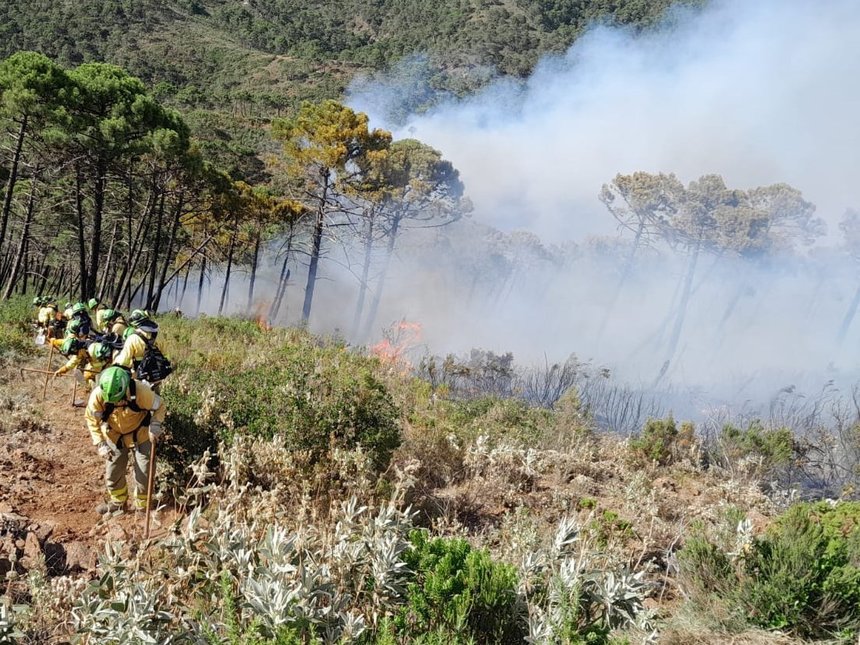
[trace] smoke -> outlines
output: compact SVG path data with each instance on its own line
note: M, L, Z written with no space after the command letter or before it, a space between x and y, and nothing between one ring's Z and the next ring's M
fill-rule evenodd
M519 362L563 361L571 352L606 367L634 387L653 389L658 373L667 368L658 389L678 415L696 416L699 401L761 411L788 385L813 393L832 380L845 390L860 377L860 320L842 344L836 336L858 283L857 269L839 250L838 222L846 207L860 205L860 118L860 3L850 0L813 3L800 0L717 0L700 10L676 11L658 28L638 35L628 30L595 26L563 55L545 58L526 82L499 79L474 96L458 100L447 97L423 115L409 112L434 95L427 85L426 60L412 58L390 74L354 83L348 102L355 109L369 113L374 126L392 128L396 138L414 137L435 147L458 168L475 210L467 220L441 230L404 232L389 273L373 335L376 340L387 323L404 318L423 322L428 351L464 353L473 347L514 353ZM685 183L707 173L722 174L728 186L742 189L786 181L800 190L828 223L829 233L810 256L787 256L756 264L726 257L701 259L679 348L666 366L668 340L686 259L666 248L642 255L611 316L606 318L624 255L615 224L596 195L617 173L673 172ZM329 240L315 299L312 329L349 335L356 295L356 249ZM296 266L281 322L295 322L304 283L304 268ZM261 276L259 291L264 299L276 276L274 265ZM377 256L372 280L383 261Z
M562 56L545 58L524 85L502 79L474 97L441 105L395 130L398 136L413 136L440 149L460 170L476 207L475 218L505 230L525 228L547 239L578 239L585 235L612 232L612 223L595 197L601 185L617 174L639 170L674 172L685 182L707 173L722 173L728 184L742 188L778 182L795 184L831 222L849 205L860 203L857 156L860 138L857 116L860 106L860 5L850 0L814 3L803 0L720 0L699 11L678 11L660 28L637 37L625 29L594 27ZM396 84L383 79L359 84L348 100L354 108L369 112L376 125L387 127L416 93L415 85L402 82L398 72Z

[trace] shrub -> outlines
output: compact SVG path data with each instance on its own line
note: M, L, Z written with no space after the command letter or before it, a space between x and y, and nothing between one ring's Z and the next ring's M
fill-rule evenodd
M0 359L7 357L14 357L18 355L31 355L36 353L37 349L33 339L35 335L31 323L35 318L35 310L31 303L31 296L18 296L4 302L0 306Z
M797 504L779 518L762 536L740 544L733 552L701 535L687 541L679 559L695 600L700 604L708 603L712 594L732 611L743 615L749 623L764 628L785 630L806 638L854 635L860 630L860 503L848 502L832 505L827 502Z
M333 449L352 449L358 446L367 451L378 471L386 468L392 452L400 443L400 413L391 396L376 373L377 362L352 353L340 346L319 341L298 330L274 330L268 333L261 332L254 323L235 319L203 318L197 323L181 320L165 320L163 337L167 339L165 351L178 365L177 373L165 383L165 397L170 403L170 428L181 450L191 459L220 439L229 445L238 434L264 438L283 437L287 448L310 452L316 460L322 459Z
M400 638L424 634L422 642L431 643L453 642L498 643L522 643L525 637L525 623L520 617L516 572L511 566L493 561L486 551L474 549L463 539L429 539L426 531L416 530L410 536L413 548L404 554L404 559L415 578L408 586L406 607L400 611L395 623Z
M661 466L666 466L679 460L685 455L690 454L694 446L694 426L690 423L684 423L678 428L674 419L670 416L666 419L649 419L646 424L640 436L631 440L630 445L634 453L648 461L656 463Z
M755 476L760 478L779 476L781 472L788 468L799 455L799 448L791 431L786 428L771 429L764 427L760 421L752 421L745 430L730 424L723 426L716 446L712 447L710 457L714 461L726 468L733 469L741 461L758 462L753 470Z

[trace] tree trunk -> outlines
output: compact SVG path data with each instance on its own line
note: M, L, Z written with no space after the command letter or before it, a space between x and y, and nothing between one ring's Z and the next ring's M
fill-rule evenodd
M95 170L96 174L94 188L93 228L89 258L90 268L85 288L82 292L84 299L94 296L96 292L97 279L100 266L101 240L102 226L106 185L106 170L104 162L100 160L96 165Z
M655 386L665 374L674 357L678 347L689 305L693 282L694 277L701 248L701 241L698 241L691 254L686 275L684 281L680 302L678 308L677 315L669 341L667 357L654 383Z
M276 294L269 312L269 318L273 323L277 318L286 290L290 274L288 267L294 233L294 224L290 223L290 228L285 255L280 274Z
M27 293L28 285L28 281L30 274L29 265L30 261L29 252L29 238L26 238L24 242L23 261L23 273L20 294L23 295Z
M147 270L148 284L145 309L150 309L154 299L155 280L158 269L159 252L161 244L161 238L164 215L166 195L163 190L160 196L156 222L156 229L152 252L152 258L151 263Z
M841 344L847 335L860 304L860 285L858 285L854 295L840 327L837 337L838 342Z
M622 272L616 285L599 327L596 343L599 343L610 321L615 308L622 293L624 287L632 272L635 261L635 257L642 239L645 229L645 221L641 219L630 250L625 259Z
M329 181L330 179L328 171L325 171L323 175L323 185L322 194L319 202L313 234L313 240L311 256L309 266L302 313L302 320L303 324L307 325L310 315L321 248L322 238L325 226L325 209L328 196Z
M115 221L113 225L105 268L102 275L97 297L101 301L104 297L105 292L107 288L109 276L112 270L112 267L115 244L117 233L118 222Z
M353 321L351 335L353 339L357 340L357 336L362 318L367 289L372 254L373 238L375 219L375 213L371 212L369 217L367 231L364 241L364 258L360 283L360 287Z
M183 304L185 299L190 271L190 265L186 270L181 291L176 307L181 308Z
M1 250L6 240L6 236L8 221L11 211L11 207L14 190L17 180L23 144L26 134L28 118L25 114L21 122L16 142L11 165L4 195L2 214L0 214L0 248Z
M26 209L25 219L22 230L17 252L7 284L2 296L3 301L9 299L12 294L20 273L20 271L29 239L29 232L33 217L35 202L36 184L36 180L33 179ZM26 283L26 269L25 271L25 285Z
M162 294L165 287L168 282L167 276L167 272L172 261L173 253L184 204L184 193L180 193L172 222L168 246L164 259L158 287L153 305L156 310L159 307Z
M400 222L400 218L396 218L392 224L384 262L377 284L366 320L359 339L363 341L370 338L370 330L377 316L382 293L384 285L393 255Z
M197 299L196 306L196 311L195 316L200 314L203 292L204 282L206 270L206 259L205 254L202 259L199 279Z
M82 301L86 298L87 264L84 223L84 215L82 185L80 168L76 166L75 204L78 221L79 268L80 272L80 278L79 282L80 290L79 295Z
M232 268L233 260L233 256L235 248L235 243L237 235L235 226L232 235L231 233L230 245L228 251L228 258L225 281L223 287L218 312L218 316L222 315L227 299Z
M255 241L252 262L247 306L249 313L252 307L257 270L258 266L258 262L260 242L259 232L256 236Z

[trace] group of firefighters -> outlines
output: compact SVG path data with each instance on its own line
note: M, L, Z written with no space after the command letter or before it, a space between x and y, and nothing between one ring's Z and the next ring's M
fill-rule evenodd
M85 413L86 425L99 456L105 460L108 501L97 508L100 514L119 514L125 510L129 495L126 472L130 455L133 456L135 489L133 503L135 510L148 510L152 475L150 465L155 440L162 434L166 408L158 392L160 383L173 369L156 344L158 325L147 311L136 309L127 317L93 298L87 303L68 304L61 310L53 298L39 296L32 301L36 311L37 342L50 342L68 361L52 374L60 376L77 369L82 373L89 392Z

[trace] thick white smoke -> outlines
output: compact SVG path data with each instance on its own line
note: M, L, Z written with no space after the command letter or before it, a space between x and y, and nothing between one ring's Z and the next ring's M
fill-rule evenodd
M618 172L675 172L684 183L710 172L722 174L729 186L742 189L784 181L799 188L830 226L814 258L786 257L755 265L735 259L706 257L700 263L681 342L659 387L673 404L694 390L713 401L761 410L783 386L795 385L813 393L833 378L843 388L858 380L860 320L841 345L836 336L859 279L856 268L838 253L838 221L847 206L860 206L860 6L856 0L715 0L703 9L676 11L662 27L638 36L627 30L595 26L563 56L544 59L525 84L502 79L471 98L449 101L402 123L403 106L426 94L418 59L388 76L355 83L348 101L353 108L370 113L373 126L392 128L397 138L415 137L437 148L458 168L474 208L470 221L439 232L403 234L373 329L376 340L383 326L400 318L422 321L429 351L463 353L474 347L513 353L521 362L564 360L571 352L611 368L623 381L650 388L667 358L666 344L686 259L669 251L642 256L611 317L605 317L618 279L621 253L602 253L589 237L618 235L614 222L596 195ZM328 241L311 320L313 330L350 333L356 291L355 256ZM281 322L295 322L301 303L305 269L296 266ZM258 286L264 299L274 270L269 269ZM683 416L695 405L674 407ZM514 234L508 239L488 227ZM543 249L528 234L540 236Z
M595 197L601 185L621 171L676 172L684 182L707 173L722 173L728 184L740 188L786 181L800 189L831 222L849 205L860 204L859 164L860 125L860 4L854 0L716 0L703 10L676 12L663 28L637 37L624 29L593 28L562 57L546 58L523 87L503 81L468 99L440 106L426 115L413 117L397 135L413 136L440 149L459 168L476 207L475 217L504 229L525 228L551 240L612 231L612 223ZM391 107L403 99L403 86L381 81L350 97L351 106L369 113L378 125L386 126Z

